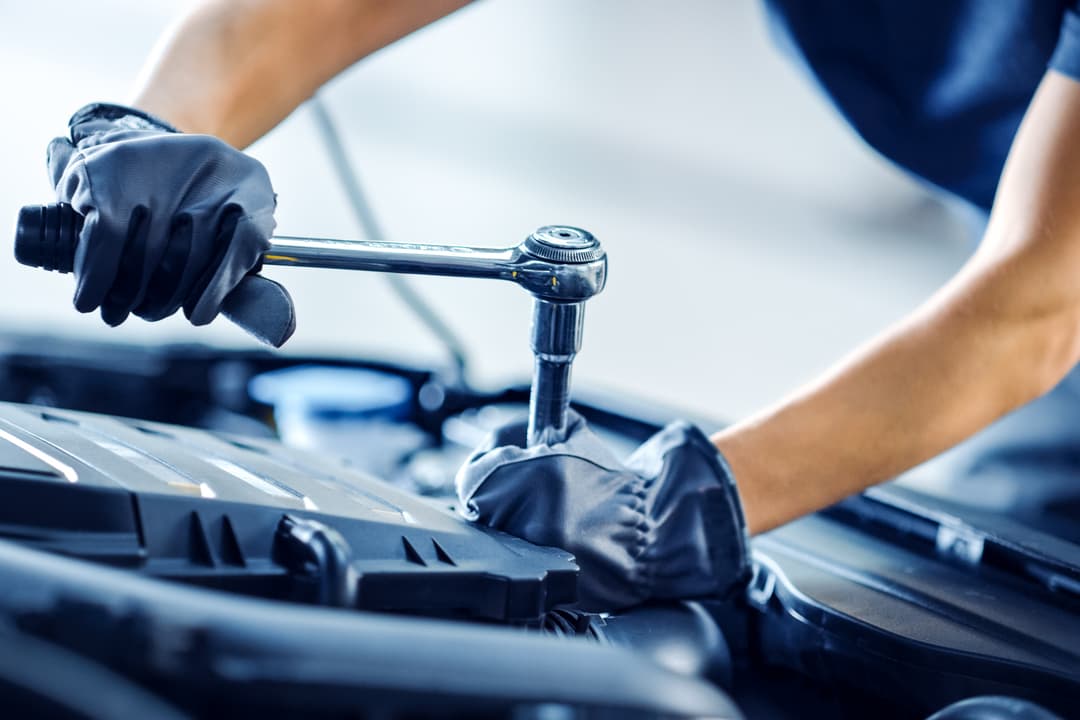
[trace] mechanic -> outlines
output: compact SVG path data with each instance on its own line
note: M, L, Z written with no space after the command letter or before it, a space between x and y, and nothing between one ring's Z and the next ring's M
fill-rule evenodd
M779 404L707 438L685 422L670 425L624 462L614 457L576 416L566 444L525 449L522 426L501 428L462 468L457 482L468 517L576 553L582 568L582 605L606 610L654 598L725 592L745 582L748 570L746 538L833 503L924 462L1058 386L1080 359L1080 18L1072 0L769 0L770 18L856 132L886 157L941 191L967 203L987 218L980 248L953 278L917 310ZM195 7L163 38L145 70L131 107L97 104L80 109L70 121L70 137L50 144L48 166L58 196L87 217L76 262L75 306L116 326L131 313L154 321L182 309L194 324L206 324L218 313L222 300L257 264L273 228L274 194L265 168L239 150L269 131L325 83L357 60L459 8L461 0L208 0ZM1065 412L1050 406L1050 434L1072 424L1072 404L1060 388L1041 402L1064 396Z

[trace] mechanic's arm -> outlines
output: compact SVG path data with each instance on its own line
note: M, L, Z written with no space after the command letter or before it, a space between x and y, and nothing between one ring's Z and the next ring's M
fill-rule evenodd
M1080 83L1051 70L1042 81L1011 149L982 246L962 270L918 311L855 353L828 374L775 407L720 432L712 438L735 472L750 532L760 533L887 479L948 449L1007 413L1051 390L1080 359Z
M283 119L330 78L360 58L465 4L458 0L209 0L199 4L165 37L146 68L132 107L95 102L78 110L69 121L69 136L55 138L48 147L47 164L57 201L71 205L84 220L73 267L76 280L74 306L83 313L98 309L108 325L120 325L130 314L157 321L182 310L195 326L209 323L222 312L264 342L281 346L296 328L295 311L287 290L257 272L275 226L276 197L266 169L255 159L235 149L251 143Z
M467 4L467 0L248 0L210 0L199 4L163 38L138 82L140 87L132 101L134 106L166 120L184 132L212 134L237 147L245 147L278 124L327 81L363 57Z

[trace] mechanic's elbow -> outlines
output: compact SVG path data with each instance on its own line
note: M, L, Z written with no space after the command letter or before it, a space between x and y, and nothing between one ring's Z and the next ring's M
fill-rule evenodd
M1017 369L1027 377L1026 390L1018 405L1041 397L1056 387L1080 361L1080 308L1069 308L1042 319L1033 324L1029 352L1023 354L1026 367Z

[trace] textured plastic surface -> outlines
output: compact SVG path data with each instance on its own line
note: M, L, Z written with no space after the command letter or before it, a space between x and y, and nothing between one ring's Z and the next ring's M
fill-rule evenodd
M79 230L83 220L66 204L24 206L20 209L15 230L14 247L15 259L21 264L67 274L72 271Z
M322 567L295 561L296 541L282 524L315 521L340 533L354 580L355 608L511 620L536 620L554 605L574 600L577 569L567 552L535 546L503 534L482 530L337 461L292 450L268 440L230 438L188 428L0 403L0 534L54 551L134 567L145 573L268 596L319 602Z
M760 653L771 664L787 666L824 683L849 688L875 688L913 711L925 714L947 704L978 694L1010 695L1038 702L1066 715L1080 703L1080 596L1073 592L1073 569L1061 559L1004 551L1001 538L969 528L968 542L981 545L983 557L934 540L941 533L963 532L959 526L942 526L931 508L917 516L909 496L891 503L886 492L877 499L857 498L827 515L808 517L760 537L753 543L759 568L750 592L751 603L762 613L758 626ZM887 518L906 504L905 518Z

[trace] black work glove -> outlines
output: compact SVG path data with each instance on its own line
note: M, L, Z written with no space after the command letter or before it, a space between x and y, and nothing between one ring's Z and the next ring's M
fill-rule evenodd
M133 108L94 103L78 110L69 122L71 138L55 138L48 147L48 168L58 201L70 204L84 219L73 266L77 283L73 304L81 313L100 308L103 321L115 327L133 313L150 321L165 318L181 308L194 325L207 325L225 308L232 319L264 341L280 346L296 327L291 299L281 285L249 273L259 266L273 230L276 198L263 164L213 136L180 133L165 122Z
M465 517L541 545L556 546L574 554L580 567L579 607L592 611L609 611L637 604L649 599L724 595L744 585L750 574L746 528L734 481L726 463L702 431L684 422L672 423L645 443L624 463L620 462L577 414L572 413L566 443L525 448L526 425L518 422L495 431L458 471L457 488Z

